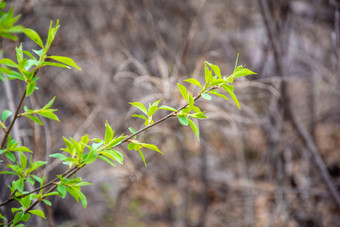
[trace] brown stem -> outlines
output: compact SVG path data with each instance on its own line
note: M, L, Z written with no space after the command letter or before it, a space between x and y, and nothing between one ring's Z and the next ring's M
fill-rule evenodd
M176 116L176 112L172 112L159 120L150 125L147 126L141 129L122 140L120 144L127 142L132 138L137 135L146 130L170 118L171 117ZM57 188L57 186L56 181L60 178L55 178L55 179L51 181L45 185L28 193L21 195L17 197L16 198L21 198L38 191L54 184L54 186L49 189L44 195L53 191ZM85 164L84 164L80 166L76 166L69 170L64 173L63 176L64 177L68 178L77 172L85 166L87 165ZM25 214L35 206L42 200L38 199L33 203L25 210ZM10 198L5 202L1 204L0 203L0 207L7 204L15 199L15 198ZM206 92L213 90L218 88L218 86L216 85L206 90ZM186 107L190 104L186 104L176 110L178 112ZM201 97L201 93L199 93L194 99L194 101L196 101ZM10 226L13 222L13 219L9 224Z
M5 133L5 135L1 144L1 149L3 149L4 148L9 134L11 130L14 125L15 122L18 117L18 114L22 104L23 104L24 99L26 95L26 90L25 90L22 96L19 104L16 110L10 125L8 129Z

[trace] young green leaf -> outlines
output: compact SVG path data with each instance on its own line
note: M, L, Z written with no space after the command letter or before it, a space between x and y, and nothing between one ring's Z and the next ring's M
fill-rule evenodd
M46 219L46 218L43 211L36 209L32 210L30 210L29 213L30 213L43 218Z
M24 32L30 39L36 43L41 47L44 48L43 42L42 41L39 35L33 30L28 28L24 30Z
M118 151L112 150L106 150L99 153L104 156L121 164L123 164L123 161L122 156Z
M151 105L148 110L148 115L149 117L153 116L153 115L158 109L159 108L155 105Z
M4 110L1 115L2 122L5 122L12 114L12 112L8 110Z
M234 73L237 68L238 61L239 55L239 54L238 52L235 62L234 71Z
M50 62L44 61L46 62L43 62L41 66L52 66L57 67L70 69L71 67L68 66L64 64L54 62Z
M221 75L220 70L218 66L210 63L206 61L207 64L211 67L215 74L219 79L221 79Z
M189 110L193 110L192 109L194 106L194 99L191 94L192 93L188 92L188 106Z
M253 74L258 74L254 72L253 72L250 70L246 68L242 68L244 69L238 71L231 76L234 78L236 78L245 76Z
M104 144L106 144L110 142L110 140L111 142L114 136L114 132L108 122L106 120L105 127L106 125L106 130L105 135Z
M22 44L21 42L19 47L16 47L16 54L18 65L23 59L23 55Z
M12 60L7 58L4 58L0 60L0 64L7 65L5 66L17 68L17 64L13 61Z
M130 102L128 103L142 111L143 113L147 115L148 114L147 110L143 104L139 102Z
M46 46L45 46L47 50L45 51L47 51L54 39L57 31L60 26L59 24L59 20L57 20L56 23L55 27L53 27L53 21L50 22L50 25L48 33Z
M52 206L52 204L49 200L43 199L42 200L46 205L51 206Z
M49 56L47 57L57 61L67 65L75 68L79 70L80 70L82 69L78 67L74 61L70 58L62 56Z
M240 105L238 100L236 96L230 87L232 86L225 85L221 86L223 87L223 89L227 91L233 100L236 104L238 108L239 109L240 109Z
M184 116L178 116L178 119L181 124L185 126L187 126L189 123L188 118Z
M220 92L216 90L213 90L209 91L209 93L223 98L223 99L228 100L228 98L224 95L220 93L218 93Z
M194 122L190 119L188 119L190 127L191 127L197 138L199 141L199 129Z
M207 65L208 62L206 60L204 64L205 72L205 84L206 82L205 88L210 85L210 81L211 82L213 78L212 73L211 71Z
M142 149L138 149L138 151L142 159L145 166L146 168L147 166L146 161L144 156L141 150Z
M196 112L198 113L191 114L190 117L195 118L202 119L207 118L206 114L205 116L203 112Z
M59 159L63 161L67 159L68 157L62 154L58 153L53 153L55 154L50 154L49 157L51 157Z
M183 98L188 101L188 92L186 88L182 85L178 83L177 84L177 85Z
M202 98L203 98L210 101L212 98L209 94L205 93L203 93L201 94Z
M162 107L159 107L159 109L167 110L175 112L178 112L178 110L172 107L164 105L160 106Z
M163 152L161 152L157 146L153 144L149 144L143 143L142 146L155 151L160 153L163 154Z
M111 165L111 166L116 167L116 165L111 161L107 158L103 156L98 156L98 158L99 158Z
M87 164L93 163L97 158L98 157L98 153L96 149L91 149L89 153L84 156L84 161L85 159L84 163Z
M132 117L143 118L141 119L148 120L148 118L146 116L137 114L133 114Z
M35 89L35 85L36 85L35 81L32 81L28 82L26 89L26 97L30 96L34 91Z
M59 122L60 122L59 118L51 111L56 111L56 109L49 109L47 110L42 110L39 112L37 113L40 115L46 118L47 118L58 121Z
M65 198L67 194L66 187L63 185L59 184L57 187L57 189L58 193L61 198Z
M56 96L55 96L41 109L47 109L51 107L55 100Z
M191 83L197 86L202 88L202 87L199 81L193 78L190 78L183 81L190 83Z

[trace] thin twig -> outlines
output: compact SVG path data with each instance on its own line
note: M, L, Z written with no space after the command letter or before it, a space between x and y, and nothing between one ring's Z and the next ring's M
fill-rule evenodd
M8 137L10 132L13 127L15 122L18 117L19 109L20 111L21 105L22 105L26 95L26 90L25 90L22 96L19 104L16 110L10 125L8 129L5 134L5 135L1 144L1 149L3 149L4 148Z

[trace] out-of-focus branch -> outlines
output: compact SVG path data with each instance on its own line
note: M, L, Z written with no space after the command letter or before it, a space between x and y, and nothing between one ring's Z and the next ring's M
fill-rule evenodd
M275 62L278 75L282 78L281 91L283 106L285 113L286 118L291 122L298 135L303 141L310 152L316 165L320 172L321 176L327 187L330 193L334 199L339 209L340 209L340 196L333 182L325 164L316 145L309 132L305 128L301 122L295 114L291 106L291 101L287 89L287 83L284 79L284 71L282 59L282 50L279 44L280 38L278 32L275 28L272 17L268 8L268 4L267 0L258 0L259 7L265 24L270 41L272 45Z

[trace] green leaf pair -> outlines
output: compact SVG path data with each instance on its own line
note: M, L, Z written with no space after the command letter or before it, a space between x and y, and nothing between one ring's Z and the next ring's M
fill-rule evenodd
M145 158L141 150L141 148L147 148L153 150L162 154L163 154L156 145L152 144L142 143L136 140L129 140L130 144L129 142L128 147L127 145L128 150L133 150L138 151L142 159L145 166L147 166Z
M132 102L128 103L130 104L138 109L144 113L144 115L134 114L133 113L132 117L142 118L141 119L145 120L145 126L146 126L150 125L154 123L153 118L152 118L156 111L161 108L158 107L159 102L163 99L160 99L156 101L152 104L149 104L148 110L142 103L138 102ZM171 108L170 106L169 108Z

